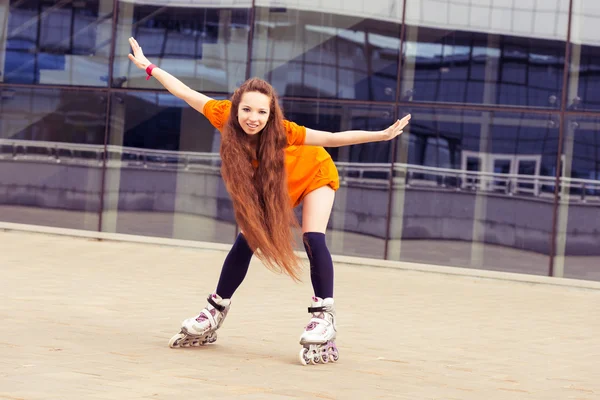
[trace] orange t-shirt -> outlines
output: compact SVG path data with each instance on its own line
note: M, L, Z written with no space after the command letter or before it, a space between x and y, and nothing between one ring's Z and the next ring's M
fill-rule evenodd
M339 187L339 178L337 169L330 155L323 147L313 146L304 146L306 134L306 128L290 121L284 120L283 125L286 131L288 146L285 150L285 163L288 176L288 189L292 205L295 207L300 204L306 194L322 186L329 186L336 191ZM215 128L221 131L225 125L230 114L231 104L230 100L210 100L204 105L203 113Z

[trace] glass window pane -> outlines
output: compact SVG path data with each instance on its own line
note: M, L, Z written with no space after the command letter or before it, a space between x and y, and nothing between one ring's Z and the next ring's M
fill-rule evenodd
M113 94L104 204L102 227L103 231L182 239L229 243L235 238L235 224L231 202L220 175L220 159L219 154L220 136L204 116L170 94L153 92L134 92Z
M28 84L75 85L107 87L113 4L113 0L96 0L52 2L40 0L10 0L6 9L7 26L6 35L0 35L0 82ZM6 6L0 5L0 10Z
M558 116L553 114L536 114L415 108L401 112L412 114L411 122L398 144L392 193L391 231L388 258L405 261L545 275L548 273L558 141Z
M507 4L500 2L485 2L465 4L449 0L406 0L406 29L401 98L406 101L428 101L459 103L494 104L556 108L560 106L561 90L563 78L566 32L569 0L561 0L550 7L544 2L535 2Z
M385 243L389 197L389 184L391 168L391 142L379 142L367 144L327 149L336 163L340 178L340 188L337 193L328 229L327 236L332 253L377 258L384 258ZM385 106L311 102L305 101L283 101L286 118L309 128L334 132L350 130L368 130L372 131L384 129L393 123L393 107ZM302 210L300 206L298 212L299 216Z
M135 37L149 60L178 78L195 90L229 93L245 80L247 59L250 9L239 3L234 9L229 0L196 3L192 8L189 2L179 4L171 2L152 5L145 1L119 1L119 9L114 67L114 75L113 86L162 89L161 85L154 79L146 80L146 73L133 65L127 56L131 51L128 41L128 37Z
M565 133L562 158L564 167L561 169L559 214L557 229L557 247L554 268L555 275L579 279L600 280L600 230L598 229L600 221L600 117L592 117L570 116L566 120L564 129Z
M569 77L569 88L567 102L567 107L572 110L600 110L600 42L598 34L598 25L600 21L600 3L595 0L573 0L573 5L571 39L571 55Z
M66 228L93 230L98 229L106 115L106 100L105 95L93 92L43 89L0 87L0 221L51 226Z
M351 2L323 5L327 11L314 11L314 7L295 5L291 8L279 8L271 6L280 3L275 1L260 1L255 11L255 20L252 55L252 75L262 77L271 83L281 96L298 97L343 98L363 100L396 101L397 79L400 42L400 12L394 0L378 0L379 6L368 9L390 11L387 16L365 11L361 3ZM357 4L361 5L360 10L355 9Z

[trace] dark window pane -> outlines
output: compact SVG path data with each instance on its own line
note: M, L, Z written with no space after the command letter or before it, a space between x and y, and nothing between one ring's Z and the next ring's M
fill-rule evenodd
M110 38L112 30L112 0L96 0L57 2L38 0L10 0L8 12L8 24L6 38L6 50L0 56L4 72L1 78L8 83L101 86L107 85Z
M579 117L573 116L566 119L565 126L565 135L562 158L563 166L561 170L559 214L557 229L557 249L554 268L557 275L571 278L600 280L600 232L598 228L600 220L600 117Z
M553 196L556 170L558 127L556 115L497 112L442 110L413 108L411 124L401 137L394 167L395 178L392 196L391 235L388 258L397 260L547 275L552 225Z
M113 86L122 87L163 88L155 79L146 80L146 73L133 65L127 56L131 51L128 41L129 37L134 36L149 60L178 78L191 87L197 90L228 93L245 80L247 59L250 10L245 8L228 8L232 2L220 1L225 5L219 8L219 0L209 8L168 5L146 5L123 1L119 3L117 42L114 66L114 77Z
M567 107L572 110L600 110L600 43L598 39L598 2L594 0L575 0L573 4L573 10L571 28L571 47L569 69L569 87L567 103Z
M202 115L170 94L150 92L113 95L103 218L103 231L183 239L230 243L235 238L235 224L231 202L220 177L220 160L219 155L220 135Z
M280 95L294 97L346 98L364 100L394 101L396 94L400 38L400 15L394 23L394 17L387 15L385 20L370 19L362 12L350 9L353 3L339 5L335 11L327 12L257 7L253 43L252 75L263 77L275 87ZM396 1L389 0L389 10Z
M104 145L106 98L102 95L93 92L3 87L0 91L0 211L2 221L80 229L97 230L98 225Z
M566 10L569 0L560 0L561 9L548 8L543 2L515 7L507 7L501 3L485 4L461 4L448 0L435 1L407 0L406 37L401 98L407 101L428 101L459 103L494 104L555 108L559 107L563 77L566 33ZM555 24L564 17L564 24ZM437 11L425 12L434 7ZM545 23L553 24L550 30Z

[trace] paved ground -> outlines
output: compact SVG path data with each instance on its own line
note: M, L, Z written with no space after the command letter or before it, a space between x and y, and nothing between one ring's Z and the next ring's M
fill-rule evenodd
M336 271L336 298L339 321L339 363L304 367L297 362L298 338L309 318L306 310L311 292L308 276L302 285L269 272L255 262L233 302L232 310L214 345L193 349L169 349L166 342L177 331L181 320L198 312L204 305L204 296L214 288L225 253L217 251L95 240L9 231L0 233L0 399L163 399L186 398L217 399L488 399L597 399L600 395L600 334L600 290L421 272L408 270L338 264Z

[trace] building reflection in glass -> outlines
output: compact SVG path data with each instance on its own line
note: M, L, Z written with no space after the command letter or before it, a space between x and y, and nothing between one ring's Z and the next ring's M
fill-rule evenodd
M212 92L230 93L245 79L247 60L248 36L250 28L250 10L246 8L229 8L230 2L224 0L201 4L196 7L186 4L182 7L175 4L156 2L140 2L140 4L120 0L115 54L113 86L118 87L164 89L156 80L146 80L145 72L135 67L126 56L130 53L128 38L134 36L143 49L144 53L153 63L171 73L193 89Z
M0 88L0 213L2 221L90 230L98 230L103 165L106 99L102 93L81 91L35 88L11 88Z
M394 170L393 207L391 218L391 234L388 257L401 260L539 274L547 274L552 228L553 199L558 132L557 116L544 113L540 114L422 109L415 108L410 110L413 117L409 130L399 144Z
M571 278L600 280L600 121L599 117L573 116L566 118L564 129L565 133L561 155L562 165L560 180L558 217L556 243L557 248L554 263L554 274Z
M399 140L328 149L340 171L341 182L327 236L333 253L426 263L600 280L598 222L600 167L598 141L599 80L597 25L600 19L596 0L566 0L523 2L426 0L341 2L301 3L284 0L237 1L85 0L6 0L0 4L0 221L227 243L231 243L236 231L231 204L220 177L219 135L203 116L172 96L128 61L130 35L138 39L150 59L196 90L224 99L248 76L261 76L278 89L287 118L309 127L333 132L351 129L383 130L396 118L412 112L412 123Z
M6 22L5 40L0 42L0 67L4 73L0 75L0 81L7 83L69 85L96 86L107 87L109 70L108 65L112 28L113 0L64 1L10 0L7 6L0 5L0 12L4 6L7 10L4 17ZM0 32L0 39L4 34L3 28Z
M395 101L400 43L400 20L384 21L345 14L340 15L292 8L256 7L252 57L252 75L259 76L271 82L281 96L300 97L333 98L383 101ZM392 0L382 0L387 5L392 4Z
M182 239L229 243L235 238L235 223L231 202L220 177L220 160L218 152L220 140L219 134L202 115L190 108L182 101L169 94L153 92L140 92L128 94L114 94L107 159L102 220L102 230L113 232L168 237Z

